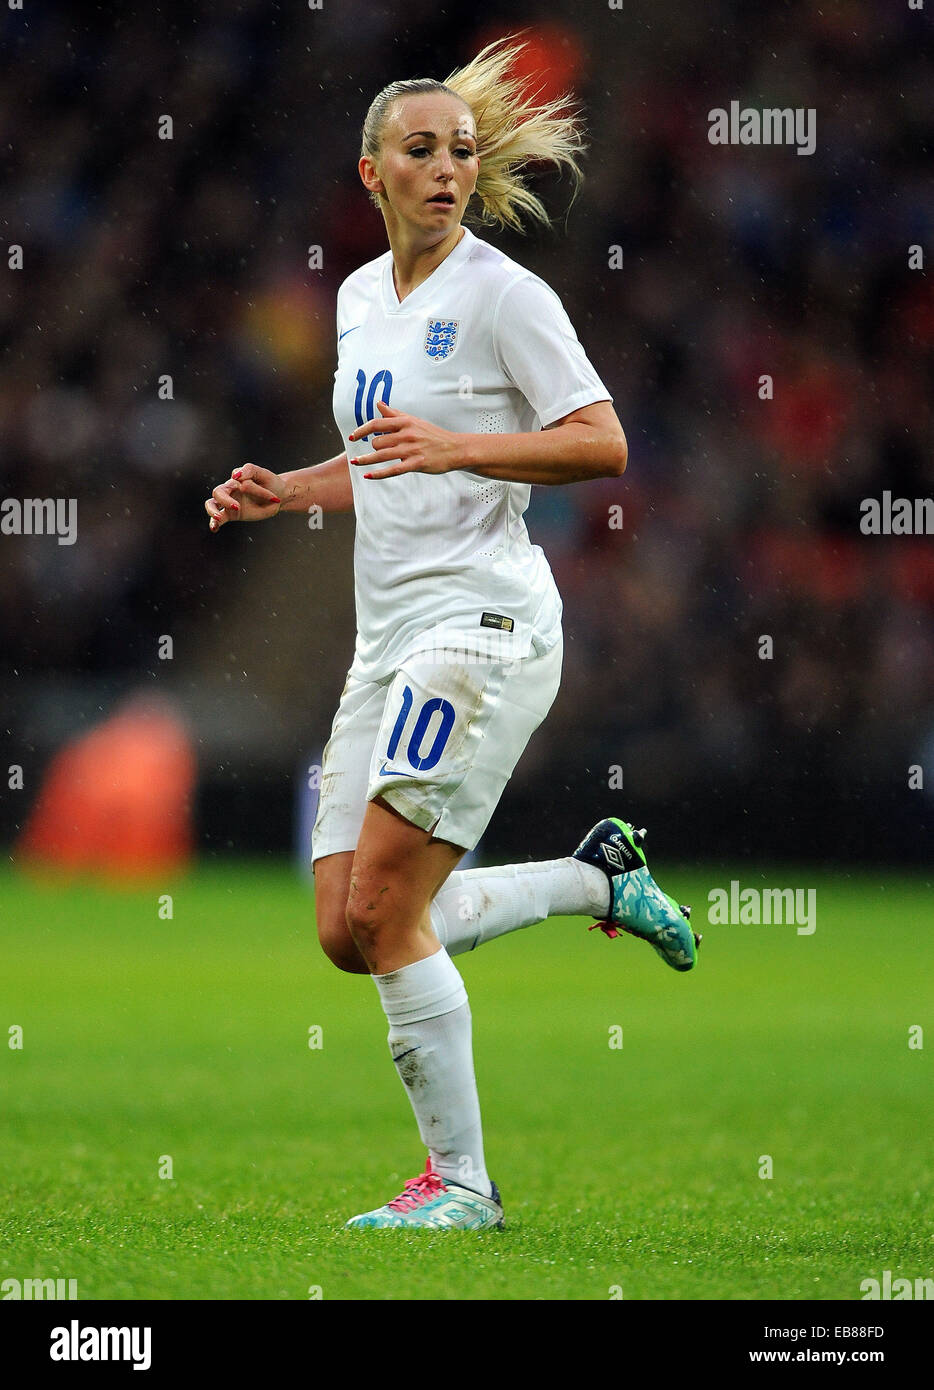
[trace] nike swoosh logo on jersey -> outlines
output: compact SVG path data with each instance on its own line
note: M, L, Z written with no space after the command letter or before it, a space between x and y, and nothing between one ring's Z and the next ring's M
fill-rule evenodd
M346 330L339 335L338 342L340 342L342 338L362 325L356 325L350 329Z
M384 761L378 775L383 776L402 776L413 777L416 775L390 769L386 771L386 762Z

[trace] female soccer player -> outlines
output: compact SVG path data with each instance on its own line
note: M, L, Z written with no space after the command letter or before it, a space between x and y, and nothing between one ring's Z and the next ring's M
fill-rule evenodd
M334 415L349 449L325 463L280 476L250 463L239 469L204 503L214 531L230 519L250 520L311 507L356 513L355 582L358 631L355 654L325 752L313 847L318 931L323 950L339 969L371 974L388 1019L390 1050L429 1154L426 1169L394 1201L349 1220L350 1226L480 1228L503 1224L502 1199L486 1172L467 994L451 956L554 914L592 914L609 936L622 929L644 938L678 971L695 964L695 940L683 911L656 886L646 867L639 833L622 820L602 820L573 854L555 861L453 872L462 854L478 844L522 751L555 699L562 661L561 602L544 554L530 542L523 520L532 484L561 484L624 473L628 448L608 390L589 363L558 297L543 281L461 225L471 197L480 199L484 221L521 228L520 210L547 223L547 212L519 177L524 162L544 160L567 165L577 179L580 132L562 101L535 107L508 73L518 47L499 39L444 82L420 79L392 83L376 96L365 119L358 173L384 220L391 250L349 275L338 291Z

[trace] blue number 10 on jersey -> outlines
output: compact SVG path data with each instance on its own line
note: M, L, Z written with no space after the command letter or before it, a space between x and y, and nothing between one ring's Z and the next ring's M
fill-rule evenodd
M355 418L357 427L361 426L368 420L376 418L377 414L375 400L378 386L383 385L381 398L385 404L389 404L392 387L392 375L388 368L375 373L371 381L366 395L365 412L363 412L364 392L366 388L366 375L359 368L356 375L357 386L354 403Z

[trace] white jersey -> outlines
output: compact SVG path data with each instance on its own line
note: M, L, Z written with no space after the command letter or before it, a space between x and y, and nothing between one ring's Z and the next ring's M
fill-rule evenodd
M391 250L356 270L340 286L337 299L338 362L333 395L334 417L350 457L372 454L370 439L347 443L351 430L379 415L377 399L455 433L521 433L535 431L588 404L613 399L589 362L558 296L544 281L465 228L460 241L433 273L400 303L393 282ZM352 671L360 679L381 681L416 651L452 648L509 661L551 649L560 635L561 601L542 549L531 544L523 518L530 499L530 485L490 480L461 469L437 475L414 472L388 479L364 480L364 466L351 469L356 519L355 588L358 633Z

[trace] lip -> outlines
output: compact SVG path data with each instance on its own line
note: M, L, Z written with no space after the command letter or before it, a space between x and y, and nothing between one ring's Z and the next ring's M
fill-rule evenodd
M430 204L439 207L454 208L456 200L452 198L450 202L441 201L440 195L434 195L433 197L426 200Z

